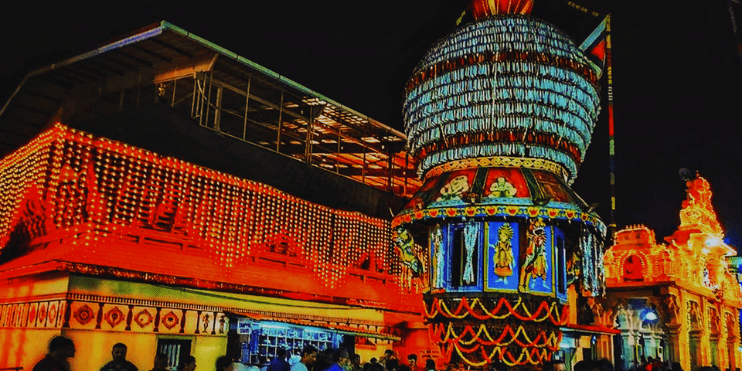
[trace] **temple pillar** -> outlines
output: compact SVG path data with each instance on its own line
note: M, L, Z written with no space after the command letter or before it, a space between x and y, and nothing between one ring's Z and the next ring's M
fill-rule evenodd
M689 369L693 370L697 367L706 365L704 351L705 346L702 343L703 336L702 331L698 330L694 330L689 332L689 350L690 356L689 358L690 362Z
M683 347L681 347L682 341L682 335L681 324L674 323L672 324L667 324L666 326L668 330L669 340L668 338L669 346L668 347L670 351L669 358L674 362L681 362L682 367L687 367L682 360L687 360L688 357L683 355Z
M622 338L622 353L624 357L626 369L630 369L635 363L635 361L638 365L639 361L637 354L637 348L638 336L630 331L626 333L621 333L620 335Z
M723 369L727 362L723 362L723 357L719 350L719 337L716 335L709 335L709 343L708 356L709 364L718 366Z

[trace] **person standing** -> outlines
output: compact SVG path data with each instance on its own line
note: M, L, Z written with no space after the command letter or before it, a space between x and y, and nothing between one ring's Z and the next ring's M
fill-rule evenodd
M233 371L234 369L232 359L226 356L221 356L216 360L215 367L216 367L216 371Z
M417 362L418 358L416 354L412 353L414 354L409 354L407 358L408 364L408 365L412 371L421 371L417 364Z
M276 359L270 362L270 363L267 367L266 371L290 371L291 366L289 364L286 360L286 349L282 347L279 347L276 352Z
M318 351L317 348L311 345L308 345L303 348L301 356L301 360L292 367L290 371L308 371L313 368L314 364L316 360Z
M182 357L179 362L179 364L177 368L178 371L194 371L197 366L196 363L196 359L193 355L189 355Z
M361 358L359 354L353 354L351 358L351 364L348 370L353 371L362 371Z
M127 346L122 343L117 343L113 346L112 353L113 360L102 367L99 371L138 371L137 367L126 359L127 351Z
M33 367L33 371L70 371L70 365L68 359L74 357L76 350L73 342L71 339L61 336L57 336L50 341L49 348L49 353Z
M344 348L340 348L333 353L332 357L333 363L327 370L330 371L344 371L345 367L347 367L349 363L349 353Z
M149 371L167 371L168 365L168 357L166 354L162 353L158 353L155 355L153 369Z

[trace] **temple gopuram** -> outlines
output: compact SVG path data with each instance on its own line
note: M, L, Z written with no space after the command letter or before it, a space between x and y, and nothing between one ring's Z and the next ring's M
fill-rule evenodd
M723 370L734 370L740 367L742 359L740 352L740 310L742 306L742 295L736 275L738 267L729 264L729 259L736 256L737 250L724 243L724 233L711 204L711 190L707 180L699 176L687 181L687 198L682 204L679 228L662 243L658 243L652 230L644 226L634 226L618 231L615 237L615 244L605 252L607 299L603 304L593 303L606 313L603 320L616 324L621 333L616 361L626 369L641 363L643 357L679 362L684 370L694 370L701 366L716 366Z
M598 82L602 72L564 32L530 14L533 1L481 1L473 1L468 10L474 19L461 25L430 48L408 79L404 109L409 153L419 159L418 171L424 184L404 209L394 218L395 239L410 277L427 277L431 289L424 293L425 317L432 341L440 347L444 363L486 370L495 362L522 369L560 358L570 364L585 359L612 358L612 335L618 332L597 322L586 300L604 293L603 250L606 227L588 205L570 188L584 159L600 107ZM429 272L423 270L425 260L430 261Z
M177 367L181 356L191 354L207 369L222 354L259 367L273 360L280 346L294 354L310 343L320 349L343 346L367 360L393 348L402 354L437 357L422 320L421 281L404 279L401 261L393 247L390 209L398 210L420 185L404 146L404 134L228 50L164 21L133 32L97 49L28 73L0 113L0 334L0 367L21 367L29 371L47 352L49 340L60 334L77 343L77 356L71 360L73 370L97 370L110 361L112 345L120 342L128 345L128 359L143 370L151 369L156 352L167 353L170 367Z

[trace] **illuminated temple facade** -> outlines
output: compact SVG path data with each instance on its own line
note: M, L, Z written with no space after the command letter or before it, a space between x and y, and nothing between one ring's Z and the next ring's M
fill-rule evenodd
M392 243L390 209L399 209L420 183L414 176L414 165L403 149L405 135L168 22L146 27L89 53L29 73L0 113L0 308L0 367L30 368L44 356L50 338L60 334L75 340L78 351L71 364L75 370L96 370L109 361L112 345L121 341L129 346L128 358L142 370L151 368L156 351L167 352L174 367L182 354L193 354L206 369L222 354L256 366L272 360L279 346L295 352L310 343L321 349L345 346L367 360L389 349L435 357L422 321L421 283L405 279Z
M605 250L606 228L598 216L570 187L586 154L598 113L602 71L565 32L528 14L533 2L478 1L467 10L471 18L431 48L406 83L405 134L165 21L148 26L87 53L29 72L0 112L0 367L30 368L44 356L49 339L61 334L78 344L73 370L96 370L109 361L112 344L123 342L129 346L128 358L142 370L151 368L156 352L167 352L172 368L183 354L191 354L207 369L224 354L249 365L265 365L281 346L295 352L310 343L321 349L345 346L366 361L387 349L437 360L438 367L490 368L495 361L526 369L559 358L570 368L579 360L607 358L627 368L643 355L681 361L684 370L713 364L733 370L740 367L739 311L742 306L739 286L725 259L735 251L723 243L724 236L711 206L709 185L702 177L690 181L678 231L658 245L651 230L637 226L617 232L614 245Z
M652 230L643 226L628 227L616 233L615 244L605 252L605 267L607 282L607 301L602 304L596 302L590 303L604 316L595 319L615 323L621 332L616 362L622 362L625 370L644 357L680 362L683 370L694 370L700 366L717 366L721 369L735 370L741 366L739 312L742 307L742 297L736 275L736 266L728 264L728 259L737 254L736 250L724 243L724 235L711 204L710 184L701 176L687 181L687 198L680 213L680 226L674 234L665 238L665 243L658 243Z

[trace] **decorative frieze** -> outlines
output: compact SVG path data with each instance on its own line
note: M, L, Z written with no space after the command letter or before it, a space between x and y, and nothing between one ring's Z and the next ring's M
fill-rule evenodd
M90 299L92 296L71 294L69 299L24 302L20 303L0 303L0 328L62 328L96 330L120 332L156 332L160 333L211 336L225 336L229 328L229 318L219 309L206 311L204 306L193 306L189 309L185 309L183 304L156 302L159 306L129 305L127 301L143 302L140 300L132 300L123 298L103 297L98 296L97 299L109 299L96 301L80 300L81 296ZM70 315L66 316L66 310L70 310Z

